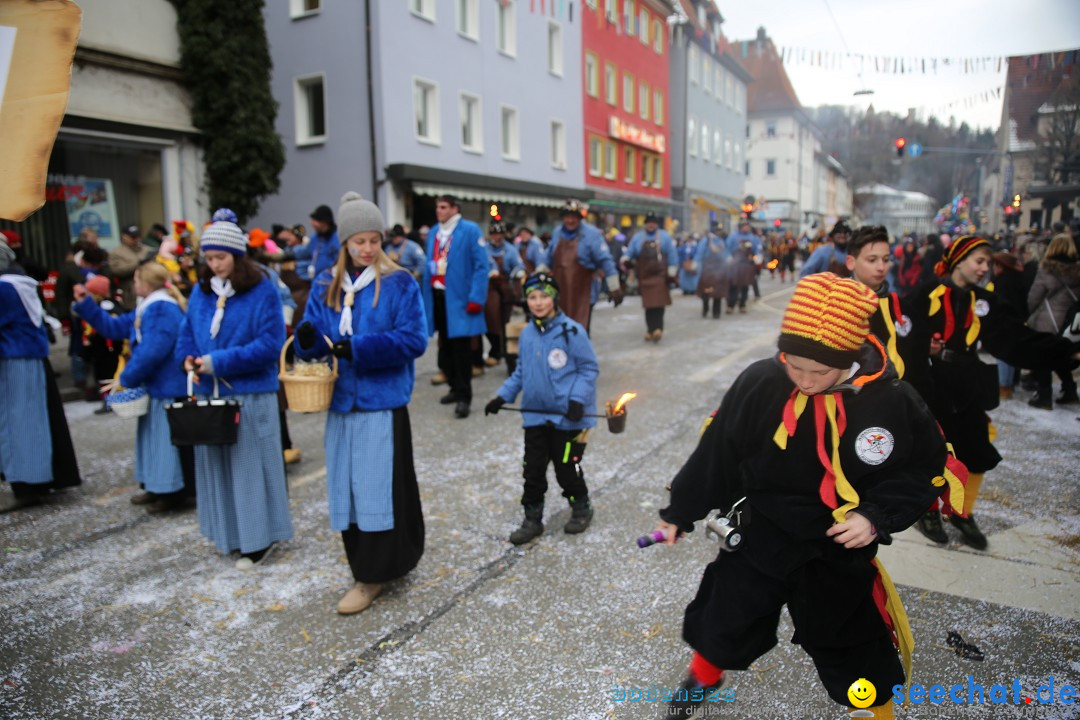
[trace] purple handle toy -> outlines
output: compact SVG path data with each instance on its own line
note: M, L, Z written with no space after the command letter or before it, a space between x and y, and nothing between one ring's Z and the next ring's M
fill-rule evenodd
M665 536L663 532L659 530L656 530L646 535L639 537L637 540L637 544L639 548L645 548L657 543L663 542L665 540Z

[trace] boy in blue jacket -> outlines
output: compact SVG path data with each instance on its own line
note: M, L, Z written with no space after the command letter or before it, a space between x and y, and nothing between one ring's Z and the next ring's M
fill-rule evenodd
M525 431L523 507L524 519L521 526L511 534L510 541L517 546L526 543L543 533L542 519L549 461L554 464L556 479L571 505L572 516L563 529L568 534L582 533L590 523L593 513L580 463L585 449L588 432L595 424L596 384L599 368L594 350L584 328L559 310L557 304L559 288L553 277L542 272L529 276L523 288L531 320L520 336L520 357L514 372L499 389L498 395L486 405L485 414L494 414L522 393L523 425Z

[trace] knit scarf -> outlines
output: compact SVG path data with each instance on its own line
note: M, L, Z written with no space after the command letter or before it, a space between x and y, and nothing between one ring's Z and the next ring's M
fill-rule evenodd
M224 280L214 275L210 280L211 289L217 295L216 308L212 319L210 331L210 337L215 339L219 331L224 315L226 303L226 299L235 295L235 291L230 280Z
M168 302L174 304L178 304L176 300L164 289L159 289L154 291L139 302L135 312L135 320L134 325L136 341L141 343L142 339L141 334L141 320L147 309L151 305L157 302Z
M23 306L32 323L36 327L41 327L44 315L44 310L38 295L38 282L28 276L10 273L0 276L0 282L6 282L12 285L16 291Z
M437 233L437 242L436 251L442 245L449 241L461 218L461 214L456 214L445 222L440 224Z
M345 294L342 312L339 321L339 335L343 337L353 335L353 308L356 294L376 279L376 273L374 267L368 266L355 279L343 278L341 287Z

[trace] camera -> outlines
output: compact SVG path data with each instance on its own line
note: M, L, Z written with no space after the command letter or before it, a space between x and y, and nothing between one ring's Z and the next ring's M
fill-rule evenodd
M744 526L749 524L749 511L744 512L739 506L747 499L744 497L734 503L731 509L725 514L721 511L717 511L715 515L706 522L706 537L714 537L720 544L722 551L735 552L741 548L744 538L743 530Z

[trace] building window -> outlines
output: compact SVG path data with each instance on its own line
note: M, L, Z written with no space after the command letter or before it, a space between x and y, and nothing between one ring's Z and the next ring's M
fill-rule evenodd
M722 162L721 152L722 144L722 131L718 129L714 131L713 138L713 161L719 166Z
M641 162L641 184L644 186L651 186L653 181L652 174L653 167L649 156L643 152Z
M321 0L290 0L289 6L290 8L290 16L293 20L317 14L321 11Z
M585 5L590 9L595 10L597 7L597 0L585 0Z
M563 52L562 31L561 26L549 20L548 29L548 69L551 74L561 77L563 73Z
M566 134L564 122L557 120L551 120L551 162L553 167L561 170L565 170L567 166L566 153Z
M663 175L662 158L659 156L653 156L653 187L659 189L663 187Z
M604 178L611 180L615 180L617 176L617 154L618 148L616 143L611 141L605 141L604 146Z
M627 183L634 183L636 180L636 155L635 151L632 147L626 146L623 153L624 157L624 181Z
M604 84L605 99L607 103L613 106L617 106L618 100L617 73L615 65L609 62L605 62L605 67L604 71L605 75Z
M480 98L472 94L462 92L460 96L459 110L461 127L461 140L462 148L470 152L481 153L483 149L482 116Z
M520 159L520 139L518 115L517 109L509 106L501 106L500 112L501 120L500 126L501 132L501 150L503 158L516 161Z
M777 129L775 121L770 121L766 123L766 138L776 138L777 134Z
M652 25L653 27L652 31L653 35L652 40L653 48L656 53L662 55L664 51L664 28L663 23L659 20L654 20Z
M664 96L661 90L655 90L653 98L653 116L654 122L658 125L663 125L664 121Z
M700 128L701 138L701 158L707 162L710 157L710 138L708 124L702 120Z
M698 72L699 74L698 51L697 46L691 43L689 46L688 55L688 61L690 82L696 85L699 81Z
M641 168L642 186L658 188L662 188L662 159L658 156L648 154L643 152L642 157Z
M730 139L724 139L724 150L725 164L729 170L734 170L735 166L733 162L732 147Z
M323 74L296 78L294 85L295 118L296 126L296 145L307 145L323 143L326 139L325 80Z
M751 136L751 130L750 125L748 122L745 127L746 128L745 132L745 136L748 140Z
M771 177L776 176L776 163L775 159L766 159L766 176Z
M478 40L479 36L479 0L457 0L456 5L456 14L457 32L461 35L473 40Z
M435 10L436 0L409 0L409 8L411 13L424 19L434 22L436 18Z
M735 109L740 113L745 111L746 101L746 85L740 84L735 87Z
M432 144L440 144L441 138L439 114L438 87L434 82L414 77L413 85L414 97L415 132L419 141Z
M600 138L596 136L589 136L589 162L588 171L591 176L598 177L602 175L602 164L603 160L602 156L604 141Z
M737 169L742 166L742 146L741 142L734 142L734 161L732 167L731 166L732 171L737 172Z
M642 119L649 120L650 90L649 86L646 82L642 81L639 85L638 89L639 93L638 101L639 107L639 114Z
M584 65L585 81L585 90L588 95L595 98L598 97L598 58L593 52L586 52Z
M650 25L649 20L649 15L646 9L643 7L639 10L637 31L642 44L648 46L649 44Z
M750 168L751 166L750 161L746 161L744 166L745 168L745 175L746 177L750 177Z
M615 0L605 0L605 16L608 22L615 23L617 16L615 6Z
M624 31L628 37L634 35L635 9L633 0L623 0L623 19Z
M688 152L690 156L697 156L697 145L696 120L694 116L690 116L688 120L687 129Z
M728 104L730 107L736 103L734 88L734 78L729 72L725 77L725 97Z
M496 45L498 51L512 57L516 55L516 13L515 0L501 0L496 6Z
M634 112L634 106L635 96L634 98L635 88L634 77L628 73L624 73L623 78L623 107L625 111L630 113Z
M712 61L707 51L701 51L702 61L702 66L701 70L702 78L702 83L707 93L712 92L710 87L713 76Z

